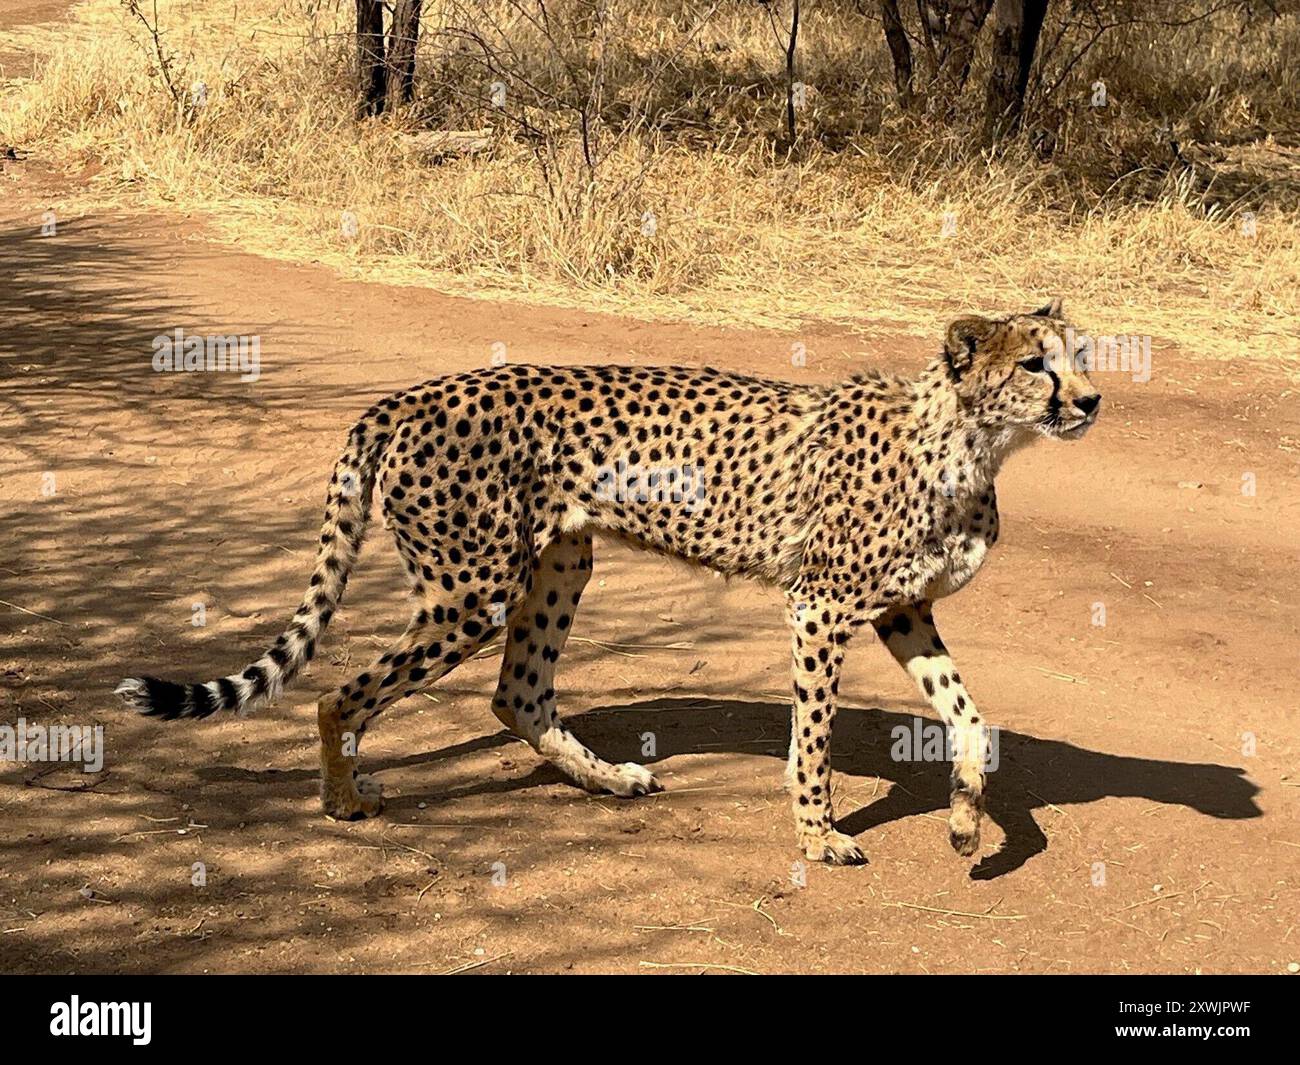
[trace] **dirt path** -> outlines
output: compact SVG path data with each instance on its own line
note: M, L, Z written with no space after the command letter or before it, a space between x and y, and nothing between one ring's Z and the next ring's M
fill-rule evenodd
M157 725L119 712L111 687L137 669L202 679L226 672L260 652L296 604L308 573L328 472L354 415L378 395L438 373L485 365L502 344L509 361L691 363L822 382L870 365L916 371L926 346L842 334L717 331L451 299L432 292L342 281L323 269L273 263L205 242L196 222L157 216L68 217L47 237L39 223L69 181L30 162L0 176L0 531L0 723L103 723L109 749L104 773L0 764L0 971L552 971L1282 971L1300 955L1300 771L1296 770L1297 416L1291 384L1266 365L1220 363L1157 347L1152 382L1102 375L1107 407L1097 430L1079 445L1044 444L1014 460L1000 484L1004 539L976 583L938 611L948 643L987 717L1002 726L983 858L972 867L945 842L946 765L891 759L891 730L927 714L887 655L863 638L853 649L834 741L840 817L872 859L863 869L808 868L801 887L781 774L787 734L786 649L777 596L606 545L560 672L561 700L578 735L606 758L652 760L668 792L632 803L582 795L499 730L487 707L498 663L479 659L387 714L362 754L391 797L382 819L348 826L323 820L315 798L314 694L352 674L403 625L406 611L396 558L378 521L322 657L279 707L239 722ZM261 337L261 377L153 372L151 339L174 330ZM790 365L793 342L807 345L807 369Z
M30 76L32 67L32 56L27 50L15 46L7 37L5 32L11 28L30 27L58 21L72 5L71 0L5 0L0 16L0 84L9 79L16 79ZM0 137L6 131L0 128Z

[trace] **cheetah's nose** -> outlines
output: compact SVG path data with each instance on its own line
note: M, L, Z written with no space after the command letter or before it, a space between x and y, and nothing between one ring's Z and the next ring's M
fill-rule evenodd
M1074 399L1074 406L1080 410L1084 415L1091 415L1099 406L1101 398L1099 393L1095 393L1085 396L1081 396Z

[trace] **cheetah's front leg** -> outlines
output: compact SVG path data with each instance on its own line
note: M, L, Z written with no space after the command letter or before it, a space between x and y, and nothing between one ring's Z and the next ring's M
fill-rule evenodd
M791 791L799 845L807 859L849 865L867 861L854 839L833 829L831 798L830 742L846 633L837 606L798 600L792 595L786 609L793 640L793 728L790 769L793 774Z
M873 622L877 632L895 658L913 678L952 736L954 758L951 779L949 837L953 848L962 856L972 856L979 847L981 815L984 803L985 764L988 747L988 733L934 625L931 604L924 602L894 609Z

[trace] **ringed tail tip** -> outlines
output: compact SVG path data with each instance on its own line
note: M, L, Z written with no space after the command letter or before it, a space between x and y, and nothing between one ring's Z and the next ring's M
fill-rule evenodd
M204 717L217 708L202 685L185 685L149 677L124 679L115 690L115 694L121 697L126 706L140 714L170 720L182 717Z

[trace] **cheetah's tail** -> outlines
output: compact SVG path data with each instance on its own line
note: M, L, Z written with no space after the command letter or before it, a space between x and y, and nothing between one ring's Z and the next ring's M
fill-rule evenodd
M339 604L364 537L379 458L392 427L380 427L369 415L353 427L330 482L316 560L309 587L288 628L261 657L241 672L203 683L180 683L148 677L124 679L116 690L128 706L145 715L169 719L190 717L203 718L222 710L244 714L274 699L311 659L318 641Z

